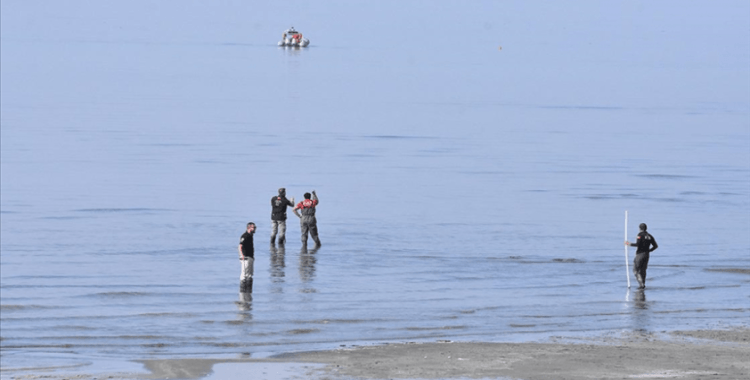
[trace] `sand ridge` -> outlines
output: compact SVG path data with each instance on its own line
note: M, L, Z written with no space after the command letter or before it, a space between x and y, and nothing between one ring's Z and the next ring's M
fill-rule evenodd
M555 341L548 343L506 343L441 341L424 343L411 342L347 347L333 350L289 353L261 359L246 358L206 359L195 358L179 359L139 360L151 374L83 374L67 375L55 373L18 375L12 379L199 379L210 375L216 363L235 363L246 366L249 377L258 363L321 364L325 366L295 367L307 369L289 379L341 380L346 379L508 379L542 380L549 379L585 380L594 379L702 379L723 380L750 379L750 328L742 327L725 330L678 331L667 334L634 331L615 337L592 338L585 342Z

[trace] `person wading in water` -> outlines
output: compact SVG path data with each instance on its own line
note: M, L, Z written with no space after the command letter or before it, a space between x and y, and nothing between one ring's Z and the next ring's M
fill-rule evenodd
M646 273L650 255L650 253L658 248L657 242L651 234L647 232L647 226L644 222L639 225L640 232L637 237L637 243L630 243L629 241L625 241L625 245L628 246L637 247L633 271L639 284L639 289L644 289L646 282Z
M273 197L271 200L272 211L271 215L272 223L271 236L270 241L271 245L275 244L276 237L278 233L278 241L279 245L284 245L285 243L286 222L287 216L286 211L287 207L294 207L294 196L290 201L285 197L286 193L285 187L278 190L278 196Z
M316 244L316 248L321 246L318 234L316 217L315 216L316 208L319 203L315 190L313 190L311 195L309 192L304 194L304 200L295 206L293 212L300 218L301 234L301 240L303 244L303 248L307 246L308 232ZM301 210L301 216L298 210Z
M240 293L252 293L254 265L254 253L253 236L256 226L252 221L247 224L247 231L241 236L238 248L239 258L241 265L240 288Z

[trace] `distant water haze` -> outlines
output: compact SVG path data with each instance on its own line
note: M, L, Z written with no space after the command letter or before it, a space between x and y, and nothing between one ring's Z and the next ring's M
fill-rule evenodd
M449 1L293 2L282 4L182 2L2 1L0 11L1 234L0 281L2 368L10 375L32 366L126 367L125 360L182 357L257 357L276 353L385 342L424 341L544 341L553 338L745 326L750 317L750 39L750 4L744 1L696 2L453 2ZM297 219L289 210L286 248L269 247L271 199L281 186L298 201L313 188L320 197L318 220L322 249L302 250ZM644 221L660 245L651 258L646 292L627 291L623 240L627 209L631 241ZM253 300L240 300L237 245L248 221L257 223ZM283 31L294 25L312 44L299 50L276 47Z

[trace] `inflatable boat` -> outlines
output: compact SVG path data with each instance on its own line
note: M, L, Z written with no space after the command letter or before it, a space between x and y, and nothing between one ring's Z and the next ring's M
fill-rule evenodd
M307 47L310 42L308 39L304 38L302 34L294 29L294 27L292 27L283 32L282 41L278 42L278 46L285 47Z

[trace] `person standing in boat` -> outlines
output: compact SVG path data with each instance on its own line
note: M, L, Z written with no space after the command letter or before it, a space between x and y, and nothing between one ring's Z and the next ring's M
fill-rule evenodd
M284 32L284 37L282 41L284 41L287 45L291 46L292 45L294 41L295 35L297 32L292 25L291 27Z
M241 265L240 288L240 293L252 293L254 265L254 252L253 237L256 227L256 226L253 222L249 222L246 228L246 232L241 236L238 248L239 258Z
M296 216L300 217L301 235L301 240L303 244L303 248L307 246L308 236L308 232L316 244L316 248L321 246L321 243L319 239L317 225L317 221L315 216L316 208L319 203L315 190L311 193L304 193L304 200L297 204L293 210ZM298 210L301 210L301 216Z
M285 188L280 188L278 191L278 195L271 199L272 214L271 212L272 225L270 243L274 246L277 234L279 237L278 241L279 245L285 244L286 221L287 217L286 211L287 207L294 207L294 198L288 200L285 196Z
M639 289L644 289L646 282L646 272L651 252L657 249L658 245L653 235L647 232L647 226L644 222L639 225L640 232L637 237L637 243L630 243L629 241L625 241L625 245L628 246L637 247L633 271L639 284Z

